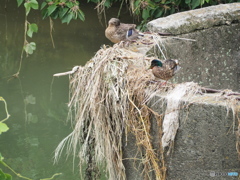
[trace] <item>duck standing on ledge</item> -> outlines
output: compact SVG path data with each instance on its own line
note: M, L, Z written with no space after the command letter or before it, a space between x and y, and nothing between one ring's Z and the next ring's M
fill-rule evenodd
M166 80L166 82L174 76L180 68L180 66L178 64L178 60L171 60L173 59L166 60L163 62L162 62L159 60L155 59L151 61L151 66L148 68L153 70L152 71L153 75L157 78L159 78L163 80Z
M135 29L136 25L134 24L127 24L121 23L119 19L115 18L111 18L108 23L108 26L106 30L105 31L105 35L110 41L114 43L118 43L122 41L132 41L138 38L139 34L140 35L138 30Z

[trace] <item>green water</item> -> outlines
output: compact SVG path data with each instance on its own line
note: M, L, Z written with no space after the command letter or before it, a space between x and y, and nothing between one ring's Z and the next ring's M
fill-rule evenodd
M5 157L5 162L11 166L14 170L22 175L33 179L37 179L50 177L55 173L64 173L54 179L61 180L73 180L80 179L78 168L78 160L77 158L73 169L73 162L70 156L67 161L64 153L58 164L53 165L53 157L55 149L62 139L68 135L71 131L71 127L70 123L66 123L67 114L68 92L68 77L61 77L53 79L53 74L71 70L74 65L84 65L103 44L111 44L104 36L105 27L100 24L97 17L97 13L92 4L84 4L81 7L87 17L85 23L79 20L72 22L68 25L62 24L57 20L54 21L54 28L53 37L56 48L53 48L50 36L49 23L49 19L42 20L40 13L31 11L29 19L30 23L37 23L39 27L39 32L33 35L33 39L28 38L29 42L34 41L37 45L37 49L34 54L27 57L24 56L21 71L18 79L11 79L11 75L15 74L18 70L23 43L24 23L24 7L18 8L15 0L4 0L0 5L0 96L4 98L7 102L9 112L11 116L6 122L10 129L9 131L0 135L0 153ZM0 102L0 120L5 117L3 102ZM117 7L107 14L109 18L117 15L118 9ZM14 180L21 179L1 165L0 169L13 175Z

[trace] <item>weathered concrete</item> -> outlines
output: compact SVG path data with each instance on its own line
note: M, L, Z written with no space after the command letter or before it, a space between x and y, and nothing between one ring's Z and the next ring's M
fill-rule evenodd
M186 180L207 180L212 178L209 173L213 171L217 173L237 172L240 173L240 163L237 158L238 157L236 149L236 136L231 127L234 123L231 109L228 114L227 107L213 103L194 103L191 105L183 108L180 112L179 120L180 122L180 126L178 130L174 145L174 151L166 160L168 170L167 173L167 179L173 180L177 179ZM159 102L152 107L156 112L162 113L164 110L160 108L163 102ZM219 176L212 179L225 179L230 178L225 176L219 178ZM155 103L159 96L152 100L152 103ZM153 126L156 130L156 123L153 119ZM237 126L237 122L235 121L235 133ZM160 143L155 140L155 144ZM239 179L237 177L230 179Z
M148 29L154 32L161 32L170 33L175 35L188 33L192 32L196 30L210 28L214 26L226 25L230 25L232 23L238 22L240 19L240 3L234 3L230 4L225 4L214 6L212 6L200 9L187 11L185 12L177 13L164 18L160 18L152 21L148 23L147 28L148 26Z
M154 32L170 32L177 35L181 38L195 39L196 42L167 38L162 38L165 45L165 55L169 58L179 59L182 69L174 79L174 81L179 82L195 81L204 86L221 89L229 88L239 92L240 90L240 3L234 3L232 4L220 5L197 10L180 13L152 21L148 25L149 29ZM240 164L238 158L236 147L236 135L231 128L235 123L235 132L237 127L237 119L234 124L231 108L230 111L224 99L220 101L216 97L220 94L215 94L203 99L200 95L191 100L186 102L192 104L181 109L179 118L180 126L177 133L173 152L170 156L166 158L167 168L167 179L172 180L203 180L214 179L218 180L233 179L238 179L238 177L217 176L213 177L209 176L211 172L219 173L236 172L240 173ZM136 154L135 138L130 134L128 141L128 145L123 147L124 161L128 180L140 180L145 178L142 175L142 166L138 162L127 158L134 158ZM152 142L157 152L161 140L159 137L159 131L156 120L152 118ZM161 95L153 98L149 104L149 106L159 113L165 113L164 100L159 101ZM155 179L154 174L150 179Z
M167 168L167 179L172 180L206 180L211 179L224 180L229 178L232 179L238 179L238 177L217 176L213 177L209 176L211 172L219 173L236 172L240 173L240 163L236 148L236 141L237 119L234 120L232 111L226 104L226 100L215 101L220 94L216 94L214 95L194 96L190 101L183 101L180 112L179 119L180 126L177 133L174 145L174 151L168 156L166 155L165 161ZM128 145L123 147L124 157L125 158L124 163L126 170L127 179L132 180L143 180L142 167L139 160L132 160L135 158L142 158L139 154L136 157L137 149L134 136L130 135L128 138ZM152 109L160 114L164 114L166 105L166 99L158 100L162 98L160 94L149 101L149 105ZM158 152L161 140L159 137L159 128L156 119L152 119L151 131L153 148ZM154 179L154 173L150 174L152 180ZM234 132L232 127L234 123ZM238 109L240 109L240 105L239 103Z
M149 29L154 32L170 32L174 34L188 33L176 36L182 38L195 39L196 42L168 38L162 39L166 49L164 53L169 58L179 59L182 69L178 74L175 79L176 82L180 82L192 81L197 82L201 85L214 88L223 89L231 89L235 91L240 91L240 22L239 24L240 16L240 3L234 3L232 4L220 5L187 12L179 13L163 18L158 19L153 21L148 24ZM189 18L185 18L186 14ZM174 28L177 31L173 31Z

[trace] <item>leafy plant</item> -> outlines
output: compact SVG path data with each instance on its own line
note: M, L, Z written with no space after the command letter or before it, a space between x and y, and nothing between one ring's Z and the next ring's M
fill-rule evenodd
M1 122L0 123L0 134L9 130L9 128L5 123Z
M3 101L4 102L6 115L7 117L4 119L0 121L0 134L4 132L8 131L9 127L3 122L6 121L10 116L9 112L8 114L7 103L3 97L0 97L0 101ZM0 159L1 161L1 156Z
M30 180L34 180L27 177L25 177L13 170L9 165L4 162L4 158L1 154L0 152L0 164L1 164L7 168L14 173L14 174L23 179ZM12 180L12 176L10 174L4 173L0 168L0 180ZM39 179L42 180L51 180L55 178L53 177L55 177L62 174L63 173L57 173L53 175L53 176L49 178Z
M23 48L28 56L28 54L32 54L35 49L36 51L36 43L34 42L30 42L30 44L27 40L27 36L31 38L32 38L33 34L38 32L38 28L37 24L33 23L31 25L27 19L28 16L31 10L32 9L37 10L39 8L39 4L38 4L37 0L26 0L24 4L26 17L25 20L25 25L24 40L24 44ZM18 6L20 6L24 1L25 0L17 0Z
M79 19L83 21L85 20L85 18L84 13L80 10L79 6L79 2L76 0L44 0L41 5L41 10L43 18L49 17L50 19L51 31L52 29L52 23L51 18L55 19L60 18L62 22L62 23L66 23L69 24L72 19ZM23 58L23 51L25 51L27 56L33 54L33 53L36 49L36 43L34 42L28 42L27 37L31 38L33 37L33 33L37 33L38 32L38 28L37 24L33 23L30 23L27 19L28 16L31 10L38 10L39 8L39 4L37 0L17 0L18 7L19 6L23 4L24 4L26 17L25 18L25 22L24 41L23 50L21 56L20 64L19 69L17 73L12 76L17 78L21 69L21 65ZM51 34L51 38L54 46L52 35Z
M60 18L62 22L62 23L66 23L69 24L69 23L72 19L76 20L77 19L84 21L85 19L84 13L80 10L79 6L79 2L75 0L46 0L42 3L41 7L43 18L50 17L51 17L54 19Z
M129 8L132 14L141 18L143 20L140 26L141 30L146 24L150 20L165 16L179 12L208 6L226 3L240 2L240 0L126 0L126 5L130 7L131 8ZM117 3L121 3L124 1L120 0L88 0L88 2L93 2L97 4L97 8L101 8L98 12L102 13L106 12L103 10L112 6L112 4Z

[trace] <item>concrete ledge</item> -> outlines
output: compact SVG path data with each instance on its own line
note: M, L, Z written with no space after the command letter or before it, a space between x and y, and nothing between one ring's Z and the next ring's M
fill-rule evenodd
M240 3L232 3L179 13L163 18L156 19L148 23L149 30L153 32L168 32L179 35L172 38L162 38L162 42L159 45L163 47L164 55L168 58L178 59L182 68L178 74L174 77L173 81L178 83L194 81L203 86L216 89L231 89L235 91L240 91ZM187 99L181 99L179 118L180 125L174 143L174 151L165 160L167 171L167 179L172 180L206 180L211 179L216 180L237 179L240 177L232 177L226 176L226 172L238 172L240 175L240 164L236 147L236 131L238 131L238 120L234 118L233 113L227 100L223 98L219 98L222 94L211 94L206 96L196 95ZM127 145L123 149L124 163L128 180L140 180L144 179L142 172L143 167L140 161L131 159L135 157L137 148L134 137L131 134ZM158 94L148 103L149 107L160 114L164 115L167 104L164 94ZM151 129L152 143L156 154L159 154L161 139L159 133L161 130L155 118L151 118ZM240 117L240 103L234 105L238 112L238 117ZM157 179L152 171L148 174L151 180ZM197 41L187 41L176 38L180 38L193 39ZM142 158L138 153L137 158ZM221 172L224 176L218 176Z
M201 97L195 97L193 102L182 102L183 108L180 110L179 119L180 126L178 130L174 145L174 150L172 154L166 158L167 170L167 179L202 180L211 179L210 172L236 172L240 173L240 163L237 158L238 156L236 148L236 137L235 133L237 129L237 119L234 123L232 111L225 106L221 105L224 101L220 102L219 104L215 102L211 103L205 102L206 103L198 103L197 100L202 101ZM158 100L161 98L156 96L150 103L155 105L149 106L159 113L165 112L161 109L163 102ZM158 132L159 130L154 119L152 121L153 132ZM216 177L212 179L226 179L229 177ZM157 140L153 140L156 147L160 142ZM209 99L210 102L214 99L214 96ZM235 128L233 132L232 125L235 124ZM156 139L156 133L152 135ZM238 179L238 177L234 177L233 179ZM208 99L208 96L203 98Z
M150 31L155 32L165 32L175 34L175 35L188 33L196 30L209 28L215 26L224 25L228 25L232 23L232 22L239 21L240 19L240 3L233 3L231 4L225 4L198 9L174 14L166 17L157 19L152 21L148 23L147 27Z
M164 18L160 18L153 21L149 22L149 26L150 30L158 32L165 30L177 34L182 33L186 33L173 38L162 38L163 49L164 53L167 58L178 59L182 68L174 79L175 82L180 83L188 81L193 81L199 83L199 85L218 89L230 89L240 92L240 20L240 3L220 5L186 12L178 13ZM235 20L235 23L228 25L224 25L227 21L231 22ZM206 29L198 30L191 24L197 24L197 29L209 27ZM192 39L196 41L181 40L176 38ZM185 19L188 17L192 17L189 19ZM218 24L220 26L213 26Z
M238 125L237 119L234 120L232 110L226 105L227 101L223 99L218 101L220 94L210 95L195 96L188 100L190 101L184 101L187 99L182 99L180 112L179 113L179 120L180 126L178 130L174 144L173 152L168 156L166 155L165 161L167 169L167 179L172 180L205 180L212 179L223 180L230 177L220 176L211 177L210 173L214 172L217 173L238 172L240 175L240 163L238 159L238 154L236 148L236 132ZM128 140L128 145L123 147L124 164L126 169L127 180L143 180L144 178L142 172L143 166L137 158L142 158L139 153L136 157L137 149L134 136L130 134ZM161 95L156 95L149 103L149 107L153 109L154 111L164 115L167 106L166 99ZM161 130L155 118L152 118L151 123L151 129L152 143L156 153L159 153L159 148L161 141L159 134ZM156 179L153 171L149 175L152 180ZM240 105L238 102L237 109L240 110ZM230 179L238 179L238 177L233 177Z

